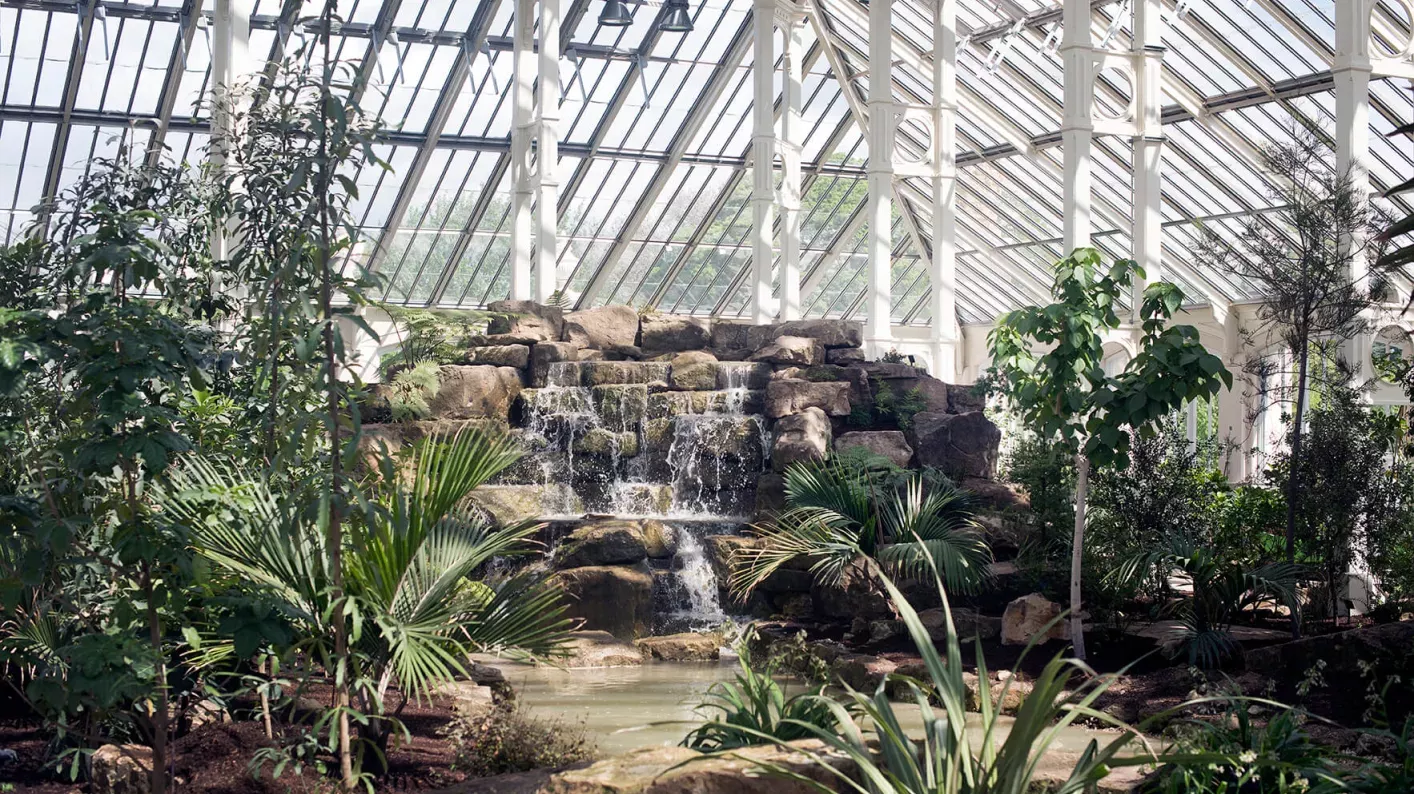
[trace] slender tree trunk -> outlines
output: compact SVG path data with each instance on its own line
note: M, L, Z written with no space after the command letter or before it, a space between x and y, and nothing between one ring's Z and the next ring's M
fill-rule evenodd
M1083 631L1082 596L1083 546L1086 522L1088 487L1090 463L1086 455L1082 452L1076 456L1076 487L1075 518L1072 548L1070 591L1070 615L1071 637L1074 654L1077 659L1084 660L1086 656Z
M341 784L345 792L353 792L357 786L353 765L348 709L350 705L348 639L343 610L342 509L342 455L339 433L339 413L338 358L332 302L332 277L330 259L332 226L328 192L332 186L332 166L330 162L328 105L330 100L331 64L330 29L336 0L326 0L321 34L324 65L320 102L319 177L315 199L319 212L319 241L317 252L321 291L320 300L324 350L326 361L326 405L330 451L330 499L327 541L330 564L332 612L335 663L334 704L337 711L337 737Z
M150 644L156 654L156 670L157 686L155 711L152 722L153 732L151 783L152 794L166 794L167 755L169 726L169 702L166 678L167 674L165 654L163 650L161 619L156 604L151 570L149 566L144 575L144 593L147 603L146 609Z
M1303 338L1298 353L1297 390L1290 455L1290 465L1286 493L1287 506L1286 525L1286 545L1287 563L1295 564L1297 507L1300 479L1300 470L1307 391L1307 372L1309 361L1309 342ZM1299 638L1301 633L1299 603L1292 603L1290 607L1291 613L1291 630L1293 638Z
M260 688L260 702L266 739L273 739L273 727L268 688L269 681L267 680L265 685ZM263 676L267 675L268 663L268 658L263 654L258 663L258 672Z

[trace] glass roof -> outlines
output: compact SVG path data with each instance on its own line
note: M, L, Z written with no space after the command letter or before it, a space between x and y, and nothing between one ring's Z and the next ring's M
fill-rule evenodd
M749 310L753 0L692 0L693 32L658 31L658 1L628 2L635 21L623 29L598 26L599 0L564 0L558 278L573 299L594 282L605 286L580 304L624 302L670 312L741 316ZM385 276L387 301L416 305L479 306L508 294L512 0L344 0L334 49L372 74L362 102L392 130L381 152L394 168L358 174L357 221L366 239L361 253ZM115 152L120 142L164 149L177 160L202 157L209 130L211 0L6 0L0 23L0 240L13 241L32 218L31 207L81 178L91 158ZM1333 129L1334 0L1189 0L1182 14L1165 1L1164 271L1198 303L1257 298L1251 284L1198 265L1190 253L1199 224L1236 230L1248 215L1270 210L1269 186L1253 162L1258 146L1287 137L1298 124ZM1000 312L1043 298L1062 237L1061 62L1054 48L1060 16L1057 0L961 0L959 5L958 312L963 323L988 322ZM859 117L867 92L868 9L856 0L817 0L803 35L802 302L807 316L862 318L867 270L866 171L869 153ZM927 180L900 178L894 195L892 309L895 323L928 324L931 190ZM1130 243L1130 141L1101 136L1095 146L1095 244L1113 256L1127 255ZM1371 85L1371 181L1378 192L1414 173L1414 145L1388 132L1414 117L1408 85L1379 79ZM902 103L931 104L932 1L894 0L894 95ZM323 0L254 0L250 51L276 59L309 34L293 21L318 14ZM1117 49L1130 45L1126 3L1095 1L1091 27L1096 42ZM1396 51L1411 34L1403 3L1385 0L1377 11L1376 46ZM1102 74L1097 94L1100 110L1128 105L1128 81ZM921 154L927 133L911 120L898 131L900 155Z

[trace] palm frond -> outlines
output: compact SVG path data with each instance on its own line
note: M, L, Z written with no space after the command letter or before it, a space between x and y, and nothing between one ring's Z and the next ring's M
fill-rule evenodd
M803 462L790 465L784 474L786 500L793 508L815 508L833 513L862 526L873 522L874 513L868 481L858 472L847 469L837 458L821 462Z
M564 616L567 609L560 590L540 577L528 574L521 574L492 586L492 597L480 604L463 624L469 645L473 650L506 654L512 656L552 657L561 654L571 621Z
M832 521L833 512L804 509L786 512L773 524L751 527L762 543L759 547L738 549L732 560L729 586L733 593L744 597L784 566L799 559L811 560L811 570L818 580L829 583L837 582L842 578L845 568L862 554L857 533L852 522Z
M889 571L904 577L921 578L931 574L929 559L936 562L948 587L963 592L974 592L987 576L987 566L991 559L990 549L978 530L965 496L952 489L926 489L921 479L915 477L883 504L886 525L893 544L879 549L877 556Z

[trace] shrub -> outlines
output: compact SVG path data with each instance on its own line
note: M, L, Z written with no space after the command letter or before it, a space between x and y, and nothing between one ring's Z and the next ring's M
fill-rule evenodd
M1152 791L1168 794L1299 794L1328 779L1335 771L1329 752L1314 742L1302 726L1302 714L1290 709L1279 711L1264 724L1254 721L1250 701L1234 697L1226 703L1224 715L1217 722L1190 721L1174 725L1177 740L1165 755ZM1220 760L1192 764L1188 758L1196 754L1217 756Z
M904 431L911 428L916 414L926 409L927 403L919 388L912 388L900 395L896 394L888 383L874 379L874 414L879 421L891 421Z
M816 683L813 688L787 697L784 688L774 679L777 669L772 656L759 672L752 669L748 647L743 643L739 648L740 671L732 682L718 682L710 688L696 710L710 719L691 732L681 741L682 746L705 752L716 752L775 741L784 742L810 738L818 731L838 732L839 717L820 696L824 689L824 683Z
M810 647L805 631L799 631L786 641L775 643L770 649L767 661L768 667L794 675L811 684L820 684L828 682L832 678L831 665Z
M444 735L456 750L453 767L477 778L544 768L554 768L594 759L598 749L585 734L582 726L569 725L560 720L546 720L529 715L521 707L501 702L485 713L474 714L459 712L444 731Z

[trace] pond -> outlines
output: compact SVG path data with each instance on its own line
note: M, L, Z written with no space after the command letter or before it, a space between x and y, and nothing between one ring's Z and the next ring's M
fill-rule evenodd
M518 697L531 713L581 727L598 745L603 755L614 755L643 746L677 744L700 718L693 710L713 683L731 680L738 669L735 663L661 663L634 666L564 670L546 667L537 668L520 665L499 665L516 689ZM1104 743L1114 739L1115 733L1073 727L1063 730L1053 750L1064 755L1081 752L1092 738ZM922 728L916 705L900 703L895 706L906 729ZM1012 720L1003 717L997 741L1003 740Z

